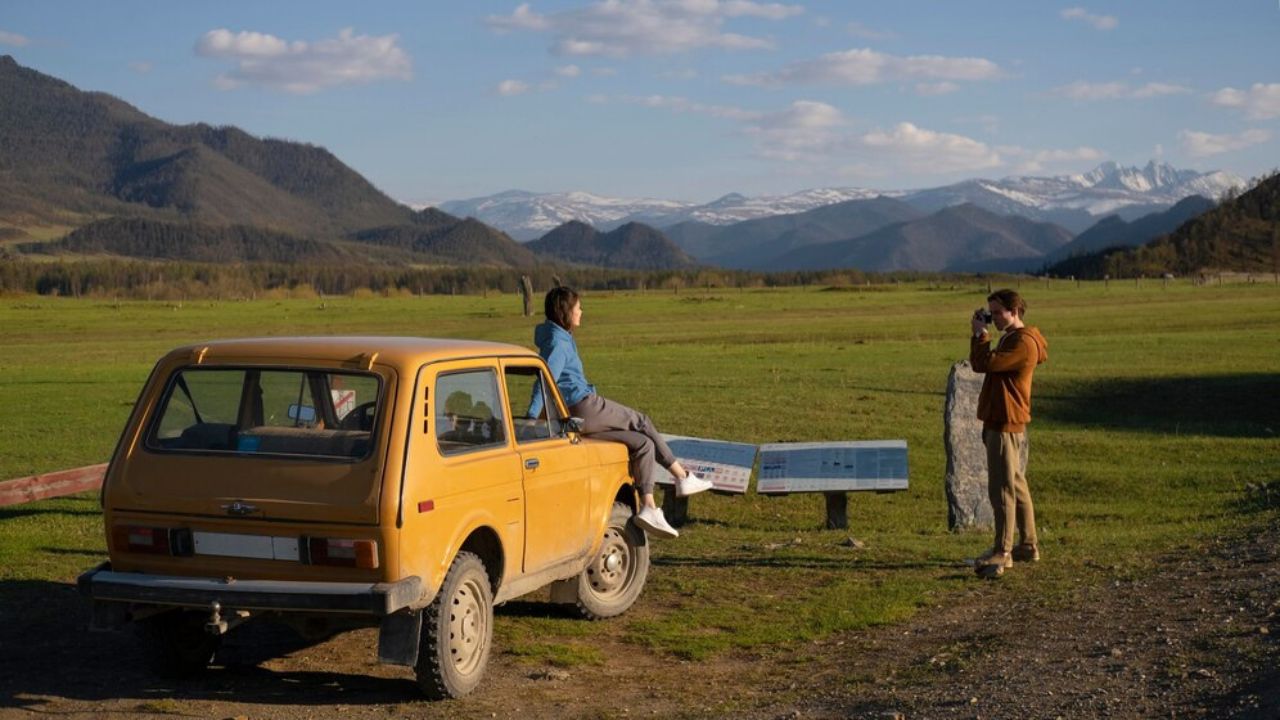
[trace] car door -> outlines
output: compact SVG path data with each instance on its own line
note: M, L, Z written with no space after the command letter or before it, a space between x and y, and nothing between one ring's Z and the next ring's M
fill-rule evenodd
M442 578L456 547L476 525L489 525L498 535L512 566L504 569L504 577L518 575L523 537L523 491L519 457L512 448L502 399L500 370L496 359L473 359L433 363L420 369L417 399L427 407L415 411L408 452L403 502L404 514L401 546L409 572L431 578Z
M589 549L592 539L589 522L591 504L590 465L586 448L561 430L559 401L541 363L534 360L503 360L503 369L509 416L512 420L514 438L523 470L525 505L525 573L533 572L577 556ZM532 418L528 412L534 392L544 393L543 412Z

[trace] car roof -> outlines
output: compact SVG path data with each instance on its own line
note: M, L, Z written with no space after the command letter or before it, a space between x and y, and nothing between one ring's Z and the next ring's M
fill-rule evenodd
M167 355L172 360L186 355L196 364L217 364L278 359L285 360L312 360L323 362L354 363L367 366L374 362L401 367L415 367L428 362L461 358L503 356L537 357L536 353L525 347L504 343L458 339L382 336L300 336L217 340L176 348Z

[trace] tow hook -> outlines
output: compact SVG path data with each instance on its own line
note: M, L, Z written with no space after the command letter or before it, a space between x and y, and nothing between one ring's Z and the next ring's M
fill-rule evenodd
M228 624L221 616L221 606L219 602L215 601L210 604L210 614L209 618L205 624L205 631L211 635L218 636L225 634L228 630Z

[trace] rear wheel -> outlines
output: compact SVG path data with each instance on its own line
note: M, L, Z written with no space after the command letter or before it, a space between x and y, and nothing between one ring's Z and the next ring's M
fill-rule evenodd
M490 582L482 560L475 554L463 551L456 556L434 601L424 611L421 648L415 669L418 685L427 696L433 699L457 698L466 695L477 686L484 674L490 650L493 624L493 606Z
M140 623L140 633L149 647L149 663L156 674L166 678L183 678L195 676L205 671L221 644L221 636L208 633L204 628L208 614L196 611L174 610L146 619Z
M644 532L633 522L631 508L623 503L615 503L600 548L577 580L577 606L581 614L588 619L604 619L622 614L632 606L643 590L649 567L649 550Z

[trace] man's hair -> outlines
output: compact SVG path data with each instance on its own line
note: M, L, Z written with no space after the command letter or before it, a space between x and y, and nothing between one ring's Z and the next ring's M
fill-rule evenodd
M1011 289L1001 289L990 294L987 298L988 301L995 301L999 303L1008 310L1012 311L1020 318L1025 314L1026 308L1026 302L1019 293Z
M571 330L570 321L574 305L580 300L580 294L568 286L558 286L549 290L545 297L544 304L545 317L550 321L567 330Z

